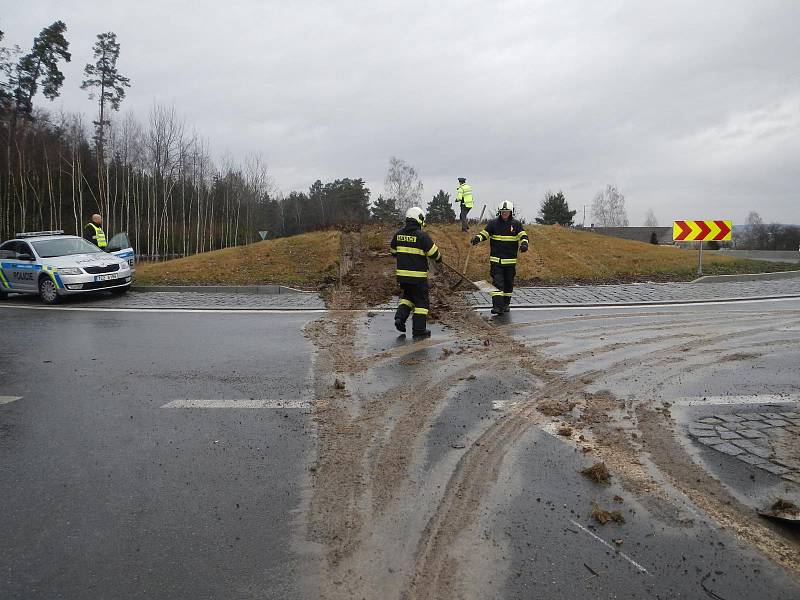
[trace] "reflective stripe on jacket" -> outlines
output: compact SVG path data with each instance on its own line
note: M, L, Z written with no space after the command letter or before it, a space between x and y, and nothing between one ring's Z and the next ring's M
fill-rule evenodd
M105 248L107 244L105 235L101 227L96 226L94 223L88 223L86 227L90 228L90 238L100 249Z
M390 252L397 258L396 275L399 282L406 283L418 283L427 279L428 271L428 258L437 261L441 261L441 254L438 248L427 233L423 231L415 221L407 221L406 226L395 234L390 243Z
M518 250L520 245L529 243L528 236L521 222L516 219L511 218L505 221L498 217L488 222L486 228L476 235L482 240L490 239L490 262L497 263L501 265L513 265L517 263Z
M469 208L473 208L474 203L472 189L470 185L466 183L460 185L457 189L456 202L463 202L464 207Z

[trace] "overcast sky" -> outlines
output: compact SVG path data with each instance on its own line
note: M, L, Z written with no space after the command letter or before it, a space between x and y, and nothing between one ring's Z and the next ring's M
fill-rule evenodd
M144 118L154 102L169 105L210 141L215 153L240 157L257 151L265 158L280 190L304 190L317 178L363 177L376 198L382 192L389 156L399 156L417 168L425 185L425 201L442 187L452 193L462 175L474 186L478 206L512 199L530 220L547 190L563 190L580 223L596 191L611 182L624 192L631 225L641 225L650 207L664 226L674 219L731 218L740 224L753 209L767 222L800 222L800 0L615 1L439 2L408 0L397 2L127 1L0 0L0 29L6 32L5 45L19 44L27 52L36 33L57 19L66 21L73 59L66 67L63 94L51 107L93 114L94 105L79 87L97 33L114 30L121 45L119 68L133 83L121 108Z

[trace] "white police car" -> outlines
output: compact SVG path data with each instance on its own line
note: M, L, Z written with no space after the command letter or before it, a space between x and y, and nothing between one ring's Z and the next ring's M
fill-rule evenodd
M108 290L117 295L127 292L132 282L134 254L126 234L117 234L110 239L104 251L82 238L71 235L63 235L63 231L19 233L16 238L0 244L0 299L11 293L38 294L44 304L55 304L63 296L99 290Z

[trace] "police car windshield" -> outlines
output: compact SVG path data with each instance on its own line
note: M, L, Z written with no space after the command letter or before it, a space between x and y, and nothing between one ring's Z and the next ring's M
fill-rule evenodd
M33 247L41 258L48 258L72 255L92 253L102 253L103 251L94 245L83 239L79 238L62 238L32 242Z

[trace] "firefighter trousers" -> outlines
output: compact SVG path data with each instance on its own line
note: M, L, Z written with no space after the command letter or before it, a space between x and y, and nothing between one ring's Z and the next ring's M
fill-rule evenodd
M410 315L413 314L412 325L412 330L414 334L425 333L429 308L429 288L427 279L418 283L400 283L401 291L400 301L395 315L395 319L405 323Z
M516 265L501 265L497 263L491 263L490 270L493 285L499 291L491 293L492 299L493 307L498 308L506 308L510 306L516 272Z

